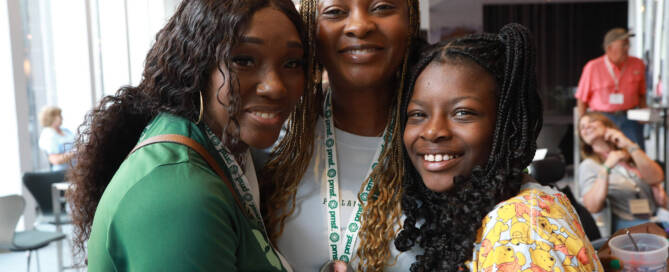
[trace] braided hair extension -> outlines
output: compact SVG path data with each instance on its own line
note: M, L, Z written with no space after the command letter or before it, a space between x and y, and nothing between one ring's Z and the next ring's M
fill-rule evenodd
M528 30L519 24L510 24L503 27L498 34L484 34L472 35L433 47L423 53L410 77L408 90L401 103L401 121L403 129L407 119L406 110L419 74L430 64L479 65L492 74L496 80L497 115L490 156L485 166L475 166L470 177L458 176L454 178L454 187L446 193L435 193L426 187L417 171L411 163L405 164L404 192L402 199L402 209L406 217L402 229L396 237L395 246L399 251L406 251L416 245L424 249L424 254L417 256L416 261L411 267L411 271L466 271L465 262L471 259L475 240L483 219L496 204L517 194L520 189L523 170L531 161L536 149L535 142L542 125L542 105L536 89L535 55ZM409 161L408 154L404 150L405 161ZM415 226L418 221L423 221L420 226Z
M272 240L276 243L276 239L282 234L286 219L295 211L295 199L298 186L310 162L313 152L316 122L321 114L324 97L320 79L324 68L317 60L316 39L319 0L301 0L300 11L307 30L307 41L311 59L308 58L307 69L314 80L309 83L309 90L304 97L305 102L298 105L298 110L291 115L286 135L272 152L270 160L260 174L264 218ZM379 164L369 176L376 182L370 193L376 197L369 200L363 211L363 220L359 235L360 241L357 253L361 260L359 270L381 271L390 254L388 246L396 231L395 226L399 225L401 180L403 169L401 146L400 127L399 122L395 122L394 127L390 128L394 135L384 140L387 147L380 156ZM401 73L398 79L398 90L391 106L396 111L388 114L399 119L399 107L395 106L402 96L405 77L418 36L420 18L417 0L407 0L409 31L407 36L408 46L400 69ZM367 183L361 183L361 188Z
M205 97L213 71L220 72L230 84L227 93L229 104L225 106L230 118L230 130L224 128L223 140L238 159L246 145L239 138L239 126L235 118L240 108L239 86L234 71L223 73L221 66L231 67L231 51L243 33L254 13L264 7L270 6L280 11L290 19L300 35L301 41L305 40L302 22L292 2L288 0L183 0L165 26L157 33L155 42L146 57L142 80L138 86L126 86L119 89L116 94L103 97L97 106L87 114L84 122L79 128L75 148L75 159L77 163L68 173L68 178L75 186L67 194L73 208L72 214L75 227L75 235L73 249L79 262L85 257L85 243L89 238L96 209L106 187L132 148L136 145L142 131L157 114L166 112L191 120L198 120L200 108L200 93ZM218 91L223 91L221 84Z
M285 220L295 211L295 199L299 182L306 171L312 157L316 123L321 113L324 94L321 85L322 68L316 57L316 16L311 15L316 13L318 1L302 1L300 8L302 20L305 25L306 47L307 56L305 66L305 71L310 79L307 83L305 93L297 104L295 110L288 118L285 135L273 149L270 155L270 159L259 173L260 190L262 202L261 207L265 225L268 230L270 239L276 244L278 238L283 231Z

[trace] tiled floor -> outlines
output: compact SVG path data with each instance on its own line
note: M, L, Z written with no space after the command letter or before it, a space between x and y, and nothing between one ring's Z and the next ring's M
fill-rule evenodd
M27 252L0 252L0 272L16 272L27 271ZM54 272L58 271L57 266L57 243L54 242L38 251L39 257L40 272ZM68 266L72 264L72 251L70 247L70 242L63 240L62 244L63 248L63 253L64 265ZM34 251L31 258L30 271L38 271L37 268L36 255ZM50 231L55 231L55 226L47 225L39 225L39 230ZM73 227L70 225L64 227L63 232L68 234L68 240L71 236ZM85 271L85 269L69 269L63 271Z

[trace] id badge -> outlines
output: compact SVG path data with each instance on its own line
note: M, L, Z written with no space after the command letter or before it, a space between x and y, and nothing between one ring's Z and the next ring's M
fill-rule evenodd
M609 97L609 103L612 104L617 104L617 105L625 103L624 102L624 95L621 93L611 93Z
M630 212L635 215L650 215L651 213L649 202L649 200L645 198L641 198L643 199L635 199L629 200L629 204Z

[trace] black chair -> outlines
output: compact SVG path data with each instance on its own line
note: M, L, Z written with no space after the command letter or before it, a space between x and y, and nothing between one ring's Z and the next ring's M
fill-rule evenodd
M563 178L566 172L566 166L562 158L556 156L548 157L542 160L533 161L528 168L530 175L542 185L554 187L565 194L575 209L578 215L586 235L595 249L599 248L605 243L607 239L602 237L598 227L591 213L582 205L576 200L569 187L559 188L554 184Z
M0 197L0 249L6 249L12 251L27 251L27 271L30 271L30 261L33 250L35 253L37 266L39 272L39 255L37 250L47 246L52 242L64 239L65 235L59 232L52 232L31 230L18 232L15 231L16 226L25 208L25 201L22 196L16 195L10 195L8 196Z
M65 180L65 176L66 170L59 171L29 172L24 173L22 180L24 185L35 199L38 205L39 213L43 219L37 223L45 222L51 224L58 225L54 217L54 211L52 193L52 184L66 181ZM66 214L65 203L64 199L59 199L58 203L60 203L62 214L60 217L60 224L71 224L72 222L71 217Z

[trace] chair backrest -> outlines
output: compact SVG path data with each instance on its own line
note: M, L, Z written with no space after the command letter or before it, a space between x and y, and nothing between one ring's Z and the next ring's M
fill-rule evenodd
M528 168L531 176L537 180L540 184L545 185L552 185L556 182L560 180L565 176L566 166L563 160L559 157L546 157L545 159L533 161Z
M39 207L43 214L53 214L53 208L51 192L51 186L53 183L57 183L65 181L65 174L66 170L59 171L37 172L25 172L22 179L24 185L36 200Z
M13 244L13 239L15 230L17 225L20 218L23 213L25 206L25 202L22 196L16 195L10 195L6 196L0 197L0 248L10 248Z

